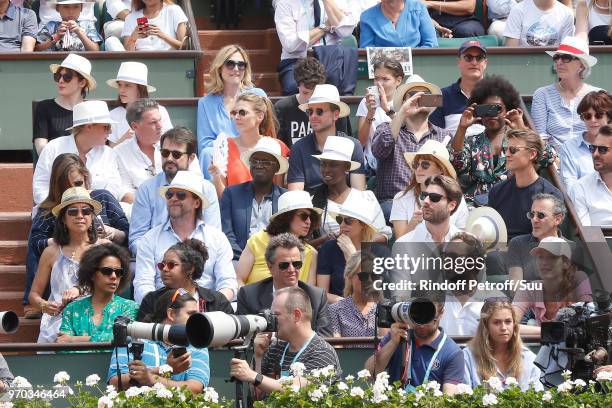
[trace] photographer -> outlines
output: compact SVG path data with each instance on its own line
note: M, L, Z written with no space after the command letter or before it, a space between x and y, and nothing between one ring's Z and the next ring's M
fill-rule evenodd
M110 363L107 382L117 388L119 380L117 373L117 361L121 375L121 383L141 386L145 385L150 386L159 382L168 387L177 387L186 386L192 393L201 393L208 383L210 375L208 349L199 349L189 346L184 354L180 355L173 350L173 346L160 341L142 340L144 348L140 359L135 359L131 347L129 355L125 347L119 347L114 350ZM165 292L157 301L154 313L147 319L154 323L160 323L168 325L184 325L190 316L198 312L198 305L195 299L183 289ZM159 376L159 367L166 364L173 368L173 374L169 379Z
M334 348L312 330L311 326L312 310L309 298L305 291L297 287L287 287L275 291L271 309L277 320L277 337L279 341L271 344L270 338L272 334L258 334L255 340L255 370L252 369L246 361L238 359L232 359L230 373L235 379L253 384L259 393L267 393L282 389L281 383L276 379L292 375L290 368L293 363L300 362L305 366L305 373L332 365L337 375L341 373L340 363ZM298 377L294 379L294 384L301 387L308 383L304 378Z

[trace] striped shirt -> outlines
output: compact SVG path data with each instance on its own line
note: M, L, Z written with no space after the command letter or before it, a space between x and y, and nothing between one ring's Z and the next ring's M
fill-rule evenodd
M376 305L372 305L365 316L357 307L351 295L329 306L330 317L333 334L337 334L341 337L373 337L375 333L375 329ZM371 346L365 345L354 345L345 347L349 348L368 348Z

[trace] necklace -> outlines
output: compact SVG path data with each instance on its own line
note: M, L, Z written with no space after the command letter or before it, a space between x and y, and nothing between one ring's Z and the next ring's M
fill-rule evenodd
M592 4L598 9L603 11L610 12L610 5L609 1L605 6L600 6L597 1L598 0L594 0Z

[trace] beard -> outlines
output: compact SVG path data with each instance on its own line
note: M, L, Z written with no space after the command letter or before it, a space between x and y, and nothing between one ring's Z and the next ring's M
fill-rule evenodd
M423 219L428 222L435 225L440 224L444 221L449 217L449 214L443 209L432 209L432 211L431 215L426 215L428 216L423 215Z

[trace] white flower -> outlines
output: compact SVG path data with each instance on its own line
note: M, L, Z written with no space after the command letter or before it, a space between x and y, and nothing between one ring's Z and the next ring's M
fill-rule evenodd
M373 391L372 402L377 403L381 403L384 401L388 400L388 398L386 394L386 386L382 386L378 384L375 384L374 388L373 386Z
M321 391L320 389L316 389L313 391L309 392L309 397L315 402L319 401L320 399L324 397L324 395Z
M141 386L140 389L140 394L145 394L149 392L155 390L151 387L147 386Z
M420 390L417 390L415 393L415 398L417 402L426 395Z
M322 376L326 378L331 377L335 374L335 369L333 365L329 365L321 369L321 372Z
M164 384L160 382L157 382L153 384L152 388L156 391L160 389L164 389L166 388Z
M569 380L571 377L572 372L569 370L565 370L562 372L562 376L565 380Z
M486 382L490 388L492 390L497 393L503 391L503 385L501 381L498 377L494 376L489 378Z
M364 391L359 387L352 387L350 391L350 395L353 397L358 397L363 398L364 396Z
M425 390L427 391L431 390L435 392L440 390L440 384L435 381L430 381L425 384Z
M297 377L302 376L303 376L305 370L305 366L303 363L299 362L295 362L291 364L290 369L293 375Z
M519 386L519 384L517 380L513 377L509 376L511 377L507 377L504 382L507 386Z
M496 405L498 402L496 395L492 394L487 394L483 396L482 402L484 406L489 406Z
M131 387L125 391L125 394L126 398L130 398L138 396L140 393L140 389L137 387Z
M173 373L173 371L172 367L166 364L164 364L159 367L158 371L160 375L163 375L167 373Z
M387 383L389 378L390 378L389 374L385 371L381 371L376 377L376 381L387 381Z
M0 403L0 408L11 408L13 407L13 403L9 401L3 401L1 402Z
M322 375L322 369L314 369L312 370L310 375L315 378L320 378Z
M59 383L62 384L70 380L70 377L68 373L64 371L59 371L61 372L56 373L53 380L55 383Z
M172 392L169 390L165 388L163 388L157 389L156 394L156 396L159 398L167 399L171 399L173 396Z
M204 391L204 397L205 401L214 403L218 403L219 396L215 389L211 387L207 387Z
M456 385L456 390L455 394L459 395L463 394L470 395L474 394L472 389L469 385L461 383Z
M105 393L106 391L107 395L109 393L116 391L116 388L112 385L108 384L110 385L107 385Z
M100 408L112 408L113 406L113 401L110 397L106 396L99 397L97 407Z
M289 385L293 384L294 378L293 376L286 376L284 377L280 377L278 380L278 382L282 385Z
M363 369L357 373L357 377L361 379L367 379L371 377L371 374L369 370L365 369Z
M12 386L15 388L32 388L32 386L26 378L21 376L16 376L12 382Z
M323 384L321 386L320 384L319 390L324 394L326 394L328 392L328 388L327 385Z
M118 392L114 391L108 392L106 396L112 400L113 400L119 395Z
M547 402L551 401L552 399L552 394L548 391L546 391L542 396L542 401Z
M572 381L570 381L568 380L561 384L557 387L558 392L562 393L571 391L573 387Z
M356 378L352 375L347 375L345 378L346 381L352 381Z
M343 391L349 390L348 389L348 385L344 382L340 381L337 386L338 390Z
M587 385L585 381L581 379L576 379L573 383L576 388L579 388L586 387L586 385Z
M612 381L612 372L610 371L601 371L597 373L596 380L600 382L607 381Z
M86 378L85 382L87 386L92 387L98 384L100 380L100 378L97 374L93 374L86 377Z
M291 387L291 388L294 393L298 393L300 390L300 386L297 384L293 384Z

